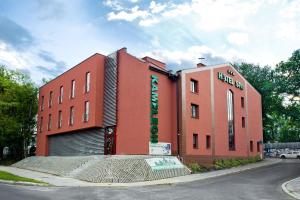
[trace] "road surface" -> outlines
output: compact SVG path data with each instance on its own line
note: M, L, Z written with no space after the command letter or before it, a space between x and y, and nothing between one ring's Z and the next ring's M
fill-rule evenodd
M283 162L269 166L259 168L246 171L239 173L209 179L186 183L167 185L162 185L138 187L67 187L51 187L21 186L0 184L0 200L39 200L43 199L56 200L65 200L102 199L129 200L136 199L140 200L143 199L163 200L170 199L174 200L181 199L188 199L193 200L197 199L210 200L233 200L237 199L248 200L284 200L293 199L281 191L281 184L289 180L300 176L300 160L284 160Z

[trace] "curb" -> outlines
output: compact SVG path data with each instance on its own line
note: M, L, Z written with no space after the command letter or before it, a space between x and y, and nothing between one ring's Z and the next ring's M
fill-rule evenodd
M300 199L299 195L296 195L292 192L287 189L287 184L288 184L296 179L298 179L299 178L295 178L295 179L293 179L283 183L281 186L282 190L287 194L292 197L298 200L300 200Z
M80 180L76 179L72 179L76 182L79 181L78 185L74 184L75 185L66 183L56 185L55 183L48 180L39 179L50 184L49 186L62 187L141 187L145 186L166 185L177 184L188 183L190 182L204 180L217 177L238 173L249 170L258 168L272 165L277 164L281 162L281 160L274 160L269 162L258 164L260 165L251 164L243 166L209 172L204 173L194 174L183 176L169 178L157 180L147 181L142 182L122 183L93 183ZM20 185L41 186L48 186L49 185L35 183L30 183L26 182L24 183L9 181L5 183ZM67 177L57 177L63 179Z
M7 184L16 185L31 186L48 186L50 185L39 183L34 183L30 182L16 181L4 180L0 180L0 183Z

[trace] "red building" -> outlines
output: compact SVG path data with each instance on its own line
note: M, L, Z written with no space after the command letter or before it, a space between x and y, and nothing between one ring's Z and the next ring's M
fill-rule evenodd
M127 53L126 47L108 56L95 54L51 81L40 88L39 99L37 146L37 156L55 155L128 154L139 154L143 155L154 154L166 154L179 155L186 162L210 162L217 158L238 157L245 157L261 155L262 133L261 102L261 95L229 64L210 66L198 64L197 68L183 70L173 73L166 69L165 64L149 57L139 59Z

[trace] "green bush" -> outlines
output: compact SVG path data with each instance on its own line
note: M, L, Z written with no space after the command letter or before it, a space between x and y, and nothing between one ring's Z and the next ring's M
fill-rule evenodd
M187 164L187 166L192 172L193 173L199 173L206 172L207 170L206 168L202 166L197 163L189 163L191 164Z
M235 167L251 163L255 163L256 162L261 161L261 159L259 155L256 155L258 156L247 158L239 158L225 159L215 160L214 164L214 168L217 170L224 169L228 168Z

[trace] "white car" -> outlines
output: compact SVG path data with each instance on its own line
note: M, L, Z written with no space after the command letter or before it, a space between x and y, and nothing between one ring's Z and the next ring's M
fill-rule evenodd
M291 151L291 152L280 154L280 158L284 159L287 158L295 158L300 159L300 152L298 151Z

